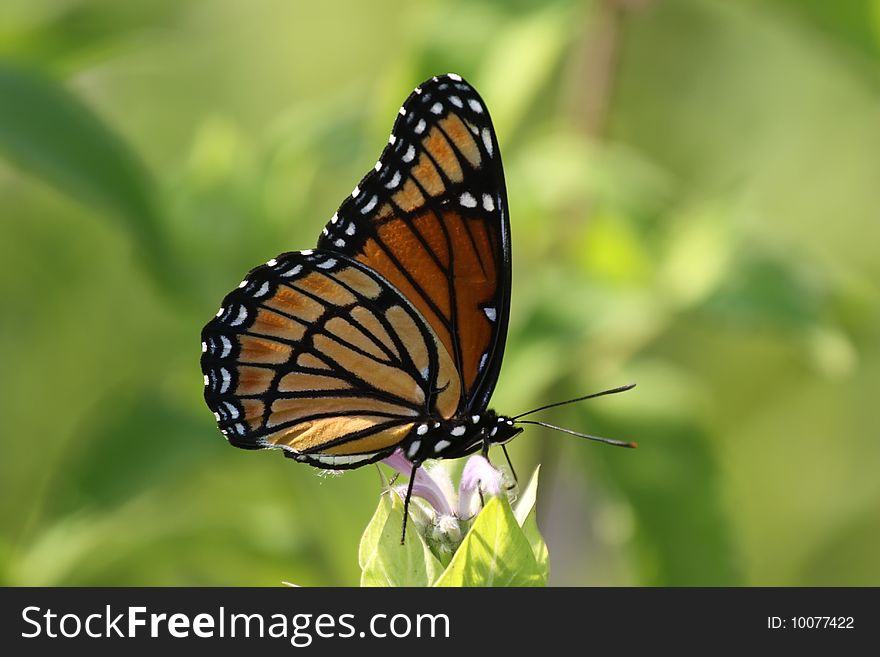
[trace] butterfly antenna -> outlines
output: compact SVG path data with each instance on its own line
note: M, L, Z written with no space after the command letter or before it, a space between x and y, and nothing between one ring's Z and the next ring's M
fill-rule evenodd
M634 442L630 442L601 437L578 432L544 422L528 420L519 420L517 424L530 424L540 426L579 437L615 446L630 448L636 448L638 445Z
M408 510L415 480L416 472L420 466L420 462L414 462L408 483L406 495L404 502L404 506L403 521L400 545L404 545L408 518Z
M581 401L602 396L624 392L630 390L636 386L636 383L630 384L575 398L542 406L512 417L513 420L544 410Z

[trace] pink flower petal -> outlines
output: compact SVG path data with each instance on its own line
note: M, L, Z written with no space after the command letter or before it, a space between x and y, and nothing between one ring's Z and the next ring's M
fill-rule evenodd
M468 518L473 514L472 504L473 496L481 490L485 495L496 496L501 493L503 485L503 475L501 471L495 468L482 455L474 455L467 462L462 473L459 488L458 513L460 518Z
M413 485L412 494L426 500L440 515L452 515L453 511L452 506L453 502L447 498L442 487L421 467L416 470ZM389 466L408 477L412 475L413 464L406 458L401 450L397 450L394 454L382 461ZM394 486L401 498L405 500L407 487L406 485Z

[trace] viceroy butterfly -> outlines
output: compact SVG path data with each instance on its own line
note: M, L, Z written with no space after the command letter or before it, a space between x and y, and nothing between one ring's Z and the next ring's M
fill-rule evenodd
M324 469L348 469L379 461L400 447L416 469L427 459L461 457L508 441L523 430L519 424L539 424L619 446L636 446L519 418L557 403L510 418L487 408L499 375L507 332L511 289L511 249L507 197L499 147L487 107L475 89L456 74L432 77L414 90L400 109L388 143L374 168L360 181L323 230L316 249L285 253L250 271L201 332L205 399L229 443L245 449L281 448L287 457ZM627 385L573 401L630 389Z

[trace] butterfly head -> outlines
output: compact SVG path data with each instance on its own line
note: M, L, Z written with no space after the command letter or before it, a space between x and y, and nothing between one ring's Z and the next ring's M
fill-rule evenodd
M515 425L515 421L511 418L506 416L497 415L492 411L488 411L487 416L488 421L484 429L488 438L489 444L504 444L508 442L523 431L523 428Z

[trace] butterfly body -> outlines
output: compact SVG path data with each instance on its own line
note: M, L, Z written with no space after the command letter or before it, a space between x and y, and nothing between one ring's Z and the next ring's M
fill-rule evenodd
M419 463L431 458L458 458L483 450L494 444L504 444L521 432L522 428L514 426L511 418L496 414L491 408L480 415L454 417L447 421L430 417L415 428L401 447L404 453L410 461Z
M399 447L412 463L421 463L430 459L451 459L463 457L497 444L504 444L523 431L521 427L514 427L512 419L498 415L489 408L483 416L457 417L446 420L435 417L422 417L420 422L408 430L407 434L399 444L368 459L358 460L347 463L339 461L331 462L319 455L315 456L305 453L299 454L289 451L285 451L285 456L320 468L347 469L355 468L388 457ZM479 418L475 424L473 417Z

